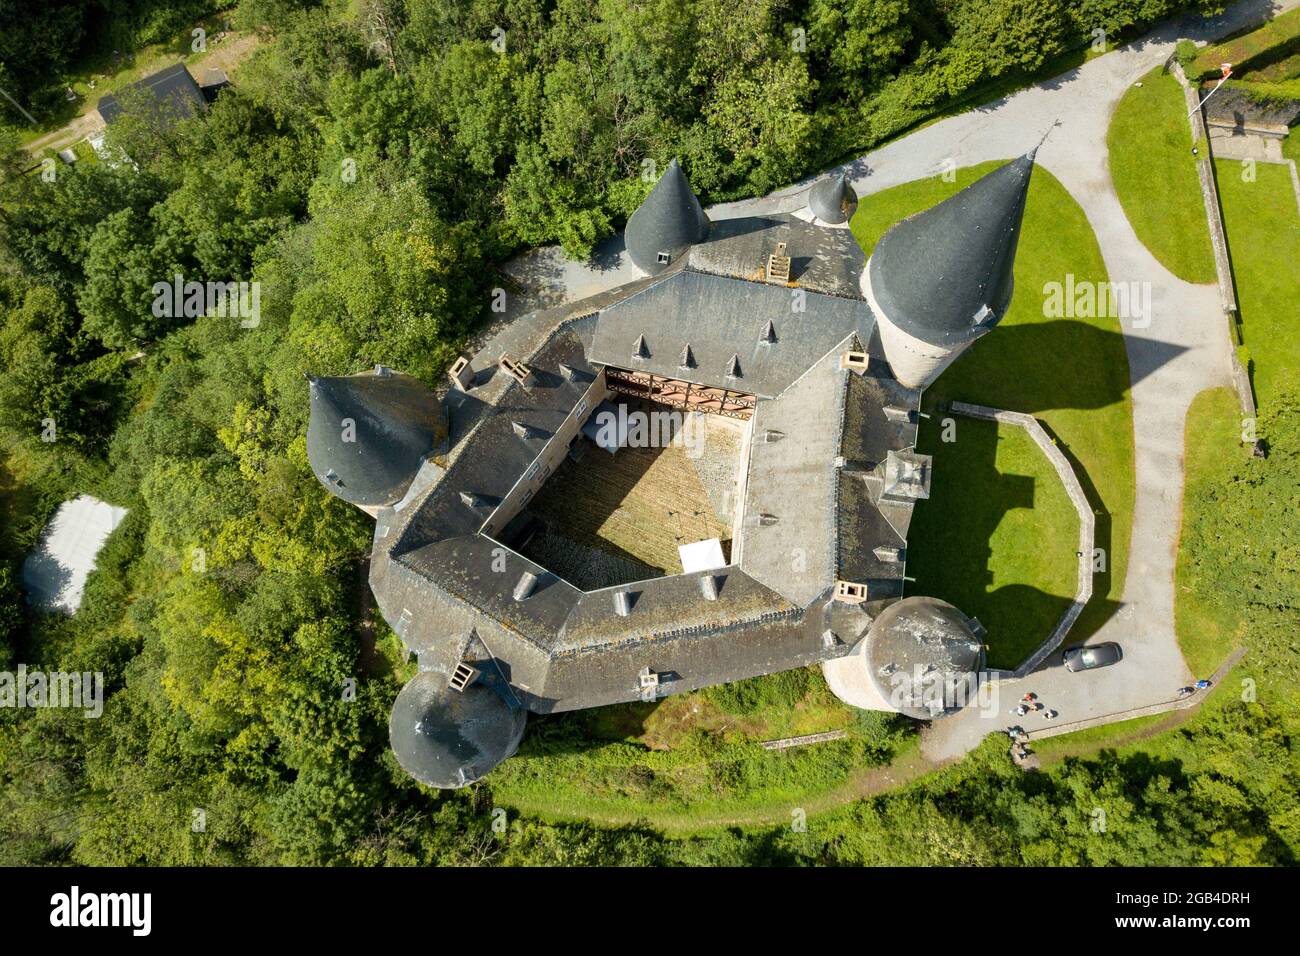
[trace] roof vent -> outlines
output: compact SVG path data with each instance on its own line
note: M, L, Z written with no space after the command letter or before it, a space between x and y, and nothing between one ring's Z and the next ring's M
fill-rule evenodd
M627 616L630 614L631 606L630 594L626 591L615 591L613 597L615 613L621 616Z
M513 597L516 602L521 602L527 599L535 590L538 579L537 575L530 571L525 570L522 574L515 586L513 593Z
M518 437L526 439L532 437L534 433L531 427L526 424L513 419L511 423L512 430Z
M867 599L867 585L860 583L841 581L837 581L834 594L835 600L853 604L861 604Z
M768 256L766 268L766 281L773 284L788 284L790 279L791 265L791 258L785 255L787 244L783 242L779 242L775 253Z
M683 369L692 369L696 367L696 362L689 343L684 346L680 360L679 367Z
M633 358L649 358L651 354L647 346L644 334L640 334L637 339L633 349Z
M726 374L728 378L738 378L742 377L742 372L737 353L733 355L730 360L727 373Z
M762 441L766 443L773 443L778 442L785 437L784 433L778 430L772 429L766 429L762 435Z
M888 421L899 423L910 423L912 420L912 414L910 410L902 407L888 405L883 408L885 416Z
M456 388L462 391L468 391L473 380L474 374L470 366L470 359L464 356L459 356L448 370L449 377Z
M825 629L822 635L822 643L825 648L830 648L842 645L843 643L835 633L829 629Z
M561 373L568 382L577 382L579 375L578 370L574 367L564 363L560 363L558 367Z
M487 505L486 499L481 495L471 492L462 490L459 493L460 500L469 507L476 510L483 508Z
M981 306L972 319L972 326L976 327L989 324L993 321L995 314L987 304Z
M881 546L874 549L873 553L878 560L888 563L901 563L905 557L905 550L901 548Z
M765 344L773 344L777 342L776 332L773 321L769 319L762 337L761 342Z
M465 661L460 661L456 665L448 681L448 687L458 692L463 692L469 686L473 684L480 675L481 671Z
M768 513L761 513L758 517L758 524L761 526L771 526L776 524L779 520L778 516Z
M374 368L373 375L381 377L387 377L392 374L392 370L390 367L380 364L376 364Z
M713 601L717 600L719 595L717 578L712 575L706 575L700 578L700 585L702 593L706 600Z
M342 481L335 471L332 468L326 471L325 480L332 486L342 486Z
M526 386L532 383L532 371L526 364L516 361L507 354L503 354L500 359L499 366L505 373L509 375L522 385Z

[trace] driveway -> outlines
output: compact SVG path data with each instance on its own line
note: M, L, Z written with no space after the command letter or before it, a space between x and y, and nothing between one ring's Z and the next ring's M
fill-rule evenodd
M1181 656L1174 629L1174 576L1183 487L1183 428L1188 406L1200 390L1230 384L1228 331L1215 284L1188 284L1169 273L1143 246L1124 215L1110 179L1105 141L1110 116L1126 88L1172 53L1179 37L1207 41L1297 5L1300 0L1245 0L1210 22L1189 18L1164 24L1138 41L1093 60L1061 76L974 110L934 123L844 166L860 196L940 173L946 160L962 167L1027 152L1050 130L1036 157L1080 203L1096 235L1112 282L1151 282L1152 312L1149 328L1123 328L1131 373L1136 480L1132 543L1120 609L1088 642L1115 641L1126 656L1120 665L1078 675L1065 672L1058 653L1026 680L1001 685L1002 704L983 710L973 707L932 725L921 741L924 756L937 761L957 757L977 745L984 735L1019 723L1031 731L1047 725L1006 713L1020 695L1030 689L1059 714L1057 723L1096 719L1168 701L1192 679ZM638 274L621 253L621 236L598 248L595 264L566 262L555 248L537 250L506 268L531 290L513 303L512 313L573 300L621 285ZM808 181L763 197L709 208L713 220L801 209ZM1168 343L1183 349L1169 359Z

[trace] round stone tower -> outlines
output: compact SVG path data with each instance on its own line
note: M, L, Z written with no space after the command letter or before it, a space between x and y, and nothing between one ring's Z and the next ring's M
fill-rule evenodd
M897 223L879 240L862 274L862 290L876 317L886 357L897 379L911 388L925 388L972 343L999 323L1012 299L1013 266L1034 157L1033 151L1005 165L933 207Z
M933 720L958 711L974 696L984 658L982 640L977 636L974 623L951 604L932 597L908 597L883 610L848 655L823 662L823 671L832 692L847 704L864 709L896 712L920 720Z

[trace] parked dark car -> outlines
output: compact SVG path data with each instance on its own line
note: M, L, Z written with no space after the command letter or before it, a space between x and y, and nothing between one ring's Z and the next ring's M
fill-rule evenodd
M1094 669L1114 664L1122 659L1122 651L1118 644L1108 642L1095 645L1070 648L1063 653L1063 663L1068 671L1075 672Z

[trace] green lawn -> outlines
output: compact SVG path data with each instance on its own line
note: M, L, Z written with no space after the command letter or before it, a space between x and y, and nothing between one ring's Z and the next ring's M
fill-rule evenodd
M942 404L954 399L1027 412L1043 422L1073 464L1095 508L1097 546L1106 550L1107 570L1094 578L1095 596L1072 632L1072 641L1089 636L1116 608L1128 552L1133 496L1133 447L1127 359L1118 318L1066 319L1044 317L1044 285L1072 273L1077 280L1106 281L1100 250L1080 207L1054 177L1041 167L1034 170L1015 268L1016 289L1008 315L928 389L918 448L935 456L934 497L917 508L909 535L908 573L916 578L909 591L947 598L989 626L990 658L996 664L1011 664L1046 637L1073 589L1064 577L1075 560L1077 521L1060 488L1047 480L1046 463L1013 437L968 419L957 419L955 444L941 442ZM958 171L953 184L937 178L918 181L863 198L853 222L854 233L868 254L888 226L947 197L999 165L990 163Z
M1235 393L1228 387L1206 390L1195 398L1189 410L1185 428L1185 458L1184 529L1193 521L1204 491L1225 478L1235 459L1245 454L1240 444L1241 416ZM1242 622L1239 615L1229 615L1205 602L1190 582L1189 558L1180 543L1176 574L1175 609L1177 635L1184 658L1192 672L1199 675L1212 673L1240 642Z
M585 820L607 825L647 824L678 834L703 831L736 820L776 819L848 785L863 768L884 765L916 744L907 720L891 715L858 711L839 702L830 692L817 666L714 687L652 703L627 704L532 719L518 754L495 769L487 779L494 802L549 821ZM844 739L777 752L762 749L759 741L836 729L848 731Z
M917 593L936 593L977 617L989 629L989 664L1013 670L1040 644L1072 602L1076 581L1077 514L1048 459L1022 428L964 418L957 420L955 443L943 443L936 428L923 429L920 451L933 455L936 475L930 499L918 509L909 537L908 573L916 578ZM969 506L977 496L979 507Z
M1254 30L1203 48L1193 63L1193 71L1198 77L1218 76L1220 64L1226 62L1234 64L1234 75L1255 71L1300 48L1300 10L1293 10L1276 17Z
M1214 163L1237 296L1243 336L1258 404L1267 405L1276 398L1280 385L1300 378L1300 279L1296 278L1300 255L1300 214L1288 167L1275 164L1255 163L1255 182L1246 182L1240 162L1224 161Z
M1117 106L1107 134L1110 173L1122 207L1137 236L1152 254L1175 275L1189 282L1206 283L1216 281L1212 250L1191 142L1190 129L1182 91L1175 79L1158 68L1142 77L1141 86L1130 87Z

